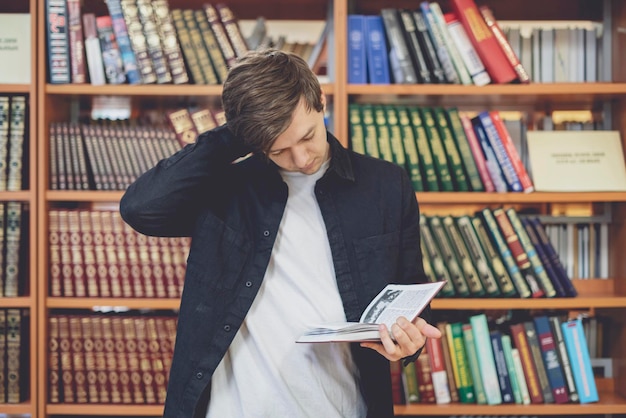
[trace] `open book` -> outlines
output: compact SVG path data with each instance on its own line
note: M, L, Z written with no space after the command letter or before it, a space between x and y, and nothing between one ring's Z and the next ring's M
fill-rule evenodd
M378 324L386 324L389 330L400 316L406 317L409 321L413 321L427 306L445 284L445 280L431 283L405 285L389 284L372 300L363 313L358 323L352 322L333 323L314 326L296 340L300 343L325 342L335 342L346 341L350 342L371 341L380 341L380 335L378 328Z

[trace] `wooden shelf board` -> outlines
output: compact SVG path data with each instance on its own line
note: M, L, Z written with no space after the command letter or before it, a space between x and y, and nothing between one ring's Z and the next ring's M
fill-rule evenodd
M29 191L0 191L0 201L29 201L34 199L36 193Z
M451 204L474 203L554 203L580 203L603 202L626 202L626 192L580 192L576 193L556 192L509 193L462 192L417 192L416 194L419 204Z
M25 403L13 404L0 404L0 409L1 413L9 415L27 414L35 417L35 406L29 402L23 402Z
M21 297L0 297L0 308L34 308L35 302L33 298L28 296L23 296Z
M474 299L464 298L436 298L432 303L431 308L439 310L478 310L487 308L490 309L551 309L604 308L623 308L626 304L626 297L598 296L589 297L585 296L579 296L572 298L540 298L536 299L506 298L478 298Z
M111 95L134 96L219 96L222 92L222 85L196 85L192 84L178 85L130 85L126 84L112 85L69 84L47 84L44 89L47 95ZM334 84L322 83L322 90L327 94L332 94L334 90Z
M85 404L81 405L59 404L46 404L46 414L51 415L75 415L80 416L101 415L104 413L108 416L163 416L163 405L126 405L104 404Z
M65 297L48 297L46 301L46 308L53 308L82 309L91 309L95 307L126 307L130 309L178 309L180 304L180 299L148 298L143 299L137 298L87 298Z
M3 93L30 93L31 91L31 85L29 84L1 84L0 82L0 92Z
M519 405L486 405L464 404L457 403L444 405L430 404L394 405L395 416L421 416L466 415L488 415L492 416L501 415L511 416L516 415L547 415L570 416L585 416L607 414L626 414L626 399L609 392L600 392L600 403L582 404L553 404Z
M416 84L412 85L400 84L377 85L371 84L353 85L347 84L346 89L348 94L361 95L373 94L384 95L388 94L399 95L460 96L504 96L561 96L568 101L571 97L582 96L617 97L626 94L626 83L607 83L599 82L597 83L533 83L525 85L513 84L478 86L473 85L467 86L446 84Z
M46 200L51 201L89 202L119 202L125 191L49 191L46 192Z

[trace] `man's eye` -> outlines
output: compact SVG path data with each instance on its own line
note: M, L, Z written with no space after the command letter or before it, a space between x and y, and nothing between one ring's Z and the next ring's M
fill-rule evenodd
M270 151L269 155L272 156L278 156L282 154L283 150L278 150L276 151Z

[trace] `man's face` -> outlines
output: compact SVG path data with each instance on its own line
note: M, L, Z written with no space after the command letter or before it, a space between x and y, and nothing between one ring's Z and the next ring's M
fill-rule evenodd
M267 155L269 159L285 171L298 172L305 174L315 174L329 157L329 148L324 121L324 114L313 109L307 110L304 100L302 98L293 114L292 121L285 131L277 137ZM324 104L325 97L321 96Z

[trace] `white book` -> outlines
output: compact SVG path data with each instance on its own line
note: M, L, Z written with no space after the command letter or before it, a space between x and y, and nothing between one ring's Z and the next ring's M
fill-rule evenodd
M560 83L567 82L572 82L569 78L570 64L570 35L569 37L570 30L567 28L559 28L554 30L554 52L553 56L554 68L554 82ZM544 35L542 32L542 48L544 48Z
M495 359L489 334L488 324L485 314L479 314L470 316L469 320L472 327L472 331L480 367L480 371L487 400L488 405L496 405L502 403L502 397L497 370L496 371Z
M555 49L555 31L551 28L544 28L540 30L540 50L541 62L540 66L541 78L541 83L553 83L555 80L555 67L554 63Z
M459 20L454 20L447 23L448 31L452 40L456 47L468 72L472 79L474 84L480 86L489 84L491 79L485 68L483 63L468 36L462 24Z
M567 238L566 243L566 253L567 267L568 277L573 278L577 278L576 270L575 257L575 225L570 223L566 227L566 234Z
M519 351L517 348L512 348L511 352L515 368L516 376L522 397L522 403L525 405L529 405L531 402L528 388L523 368Z
M0 13L0 63L0 84L31 84L31 15L27 13Z
M533 76L532 81L537 83L542 82L541 73L541 37L539 28L534 28L532 31L532 60Z
M607 223L600 223L599 239L599 243L600 247L599 252L599 264L600 278L607 279L609 276L609 229Z
M418 316L428 305L446 283L445 281L406 285L389 284L372 300L363 313L359 322L344 322L324 324L314 324L302 335L295 342L304 343L336 342L345 341L380 341L380 334L378 328L380 324L385 324L389 331L398 318L403 316L410 321L415 320Z
M584 47L585 75L585 81L590 82L594 82L599 81L598 76L598 41L597 30L594 28L585 28L584 33L585 43Z

